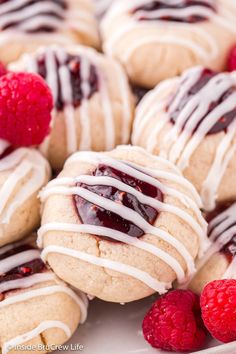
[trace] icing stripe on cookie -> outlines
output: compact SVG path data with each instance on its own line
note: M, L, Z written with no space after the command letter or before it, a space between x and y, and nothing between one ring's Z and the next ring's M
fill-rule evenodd
M115 147L116 135L115 119L114 110L109 93L109 89L106 78L103 71L103 58L93 50L82 47L72 47L72 54L81 60L80 68L81 88L83 94L81 98L81 103L79 107L74 107L73 102L73 88L70 73L70 68L65 62L69 54L62 48L55 46L40 49L35 55L29 54L23 55L23 62L27 71L39 73L39 67L38 58L43 55L45 57L46 75L46 81L52 90L54 98L54 102L57 102L60 90L62 90L62 98L63 110L65 117L67 153L68 155L78 150L92 150L94 143L92 140L92 125L89 99L89 83L91 68L92 65L96 70L99 85L98 89L99 101L101 105L105 135L105 150L110 150ZM121 96L121 106L122 112L121 131L122 129L121 140L122 143L127 143L129 139L129 134L132 117L130 102L130 94L127 79L120 65L114 61L111 61ZM50 137L41 145L41 150L47 154L50 144ZM78 124L75 117L79 114L80 136L78 139ZM54 120L57 119L57 113L55 108L54 113Z
M1 201L0 212L0 224L7 224L16 210L21 206L35 193L41 188L46 181L48 176L50 175L50 168L48 162L35 150L31 149L19 148L0 160L0 173L2 172L6 173L10 171L11 172L6 180L0 189L0 197ZM17 193L14 193L19 183L23 184Z
M73 257L92 264L95 265L117 271L117 272L126 274L139 280L148 286L156 291L161 294L165 293L171 287L171 283L165 283L157 281L156 279L149 274L135 267L119 262L108 260L110 259L101 258L82 252L75 250L59 246L46 246L42 252L41 256L44 261L47 261L47 258L50 253L56 253Z
M223 30L227 30L234 34L236 33L235 22L235 17L224 8L220 3L216 12L207 5L214 7L215 3L209 0L202 1L203 5L194 6L190 6L186 8L174 8L175 3L172 2L173 8L164 9L160 9L153 11L139 11L133 13L134 10L147 4L146 0L133 0L129 2L117 2L113 5L103 21L102 25L105 29L113 25L117 18L127 16L127 20L122 22L122 26L117 27L111 33L105 34L104 50L110 55L116 55L116 48L125 38L129 38L129 35L133 35L131 43L125 47L123 45L123 51L121 55L121 60L127 64L133 55L145 45L155 44L170 44L184 47L192 52L198 57L207 62L216 58L220 50L216 38L205 29L193 23L171 21L171 16L181 20L192 16L201 17L218 25ZM173 27L173 34L164 34L157 36L155 33L156 30L162 31L163 25L162 17L168 18L168 22L165 21L164 24L168 23L169 28ZM142 32L142 36L134 36L138 31ZM182 32L185 30L188 36L183 37ZM166 0L162 3L169 5ZM138 20L142 17L142 21ZM180 29L180 34L177 33ZM153 17L155 20L151 21ZM176 5L179 5L179 1Z
M228 244L232 241L233 237L235 237L236 233L236 202L234 204L216 217L209 223L209 238L211 242L210 246L206 252L203 257L202 257L197 261L196 266L197 272L204 267L204 266L210 259L213 255L219 252ZM236 256L232 254L232 261L229 262L229 266L224 275L222 275L222 279L229 278L236 278ZM187 284L191 283L189 280Z
M164 142L171 146L167 153L163 148L160 152L161 156L168 158L171 162L175 163L182 171L186 169L189 163L191 157L207 135L218 121L228 113L235 109L236 92L234 90L230 91L236 84L236 77L235 73L221 73L215 75L197 92L190 98L186 104L180 111L168 133L165 134ZM183 100L188 94L192 87L197 84L200 79L204 69L200 66L192 69L187 70L178 81L178 85L175 84L175 80L166 82L166 85L162 84L157 86L147 100L155 103L155 98L159 102L157 108L163 116L160 122L151 134L146 144L149 152L154 153L159 136L162 132L162 128L169 122L173 112L175 113ZM236 129L236 121L234 118L220 141L209 171L202 185L200 194L202 198L204 207L207 211L214 209L218 189L227 168L236 150L236 146L233 142L235 137ZM132 141L135 144L139 144L141 140L139 132L139 128L140 122L144 126L150 126L155 120L158 113L155 109L156 104L153 104L153 109L149 110L144 99L144 108L140 108L137 113L137 122L135 123ZM220 100L227 92L228 95L223 102L219 103L214 109L209 112L209 108L212 103ZM168 107L170 95L177 86L179 90ZM168 86L173 90L168 93ZM165 111L168 106L167 113Z
M74 154L67 160L66 165L76 161L83 162L88 162L92 164L97 165L99 162L104 163L119 170L125 170L123 171L133 177L138 178L146 182L154 185L164 193L169 195L173 195L181 200L185 200L189 203L190 198L183 193L180 193L174 189L157 180L156 178L161 178L168 181L177 183L182 187L186 188L191 194L191 196L195 203L199 206L201 205L201 200L193 185L180 175L177 173L169 172L171 173L159 171L159 169L142 167L141 165L133 164L131 162L125 163L121 161L110 158L104 154L92 152L79 152ZM162 163L163 163L163 159L158 157L150 156L153 158ZM117 149L121 150L124 149L128 148L120 146ZM138 148L129 146L134 152ZM172 170L176 171L175 166Z
M83 324L86 319L87 315L87 308L88 304L87 300L85 303L85 297L83 296L78 296L79 292L76 293L69 288L64 285L52 285L54 286L49 286L32 290L30 290L26 292L22 292L15 295L12 295L6 298L2 301L0 301L0 309L4 307L9 306L13 304L26 301L37 297L50 295L52 294L59 293L63 293L71 297L77 304L80 308L81 312L81 324L82 322Z
M198 235L201 239L202 235L202 229L200 225L195 220L192 216L178 208L166 203L162 203L156 199L146 196L140 192L131 187L126 184L115 179L111 177L98 177L90 176L84 175L86 176L80 176L74 179L70 187L63 186L63 182L59 179L54 181L61 182L59 186L57 182L54 187L53 181L50 185L50 188L47 187L40 195L43 202L51 195L55 194L74 195L81 195L85 199L91 202L93 202L88 196L83 196L79 193L85 194L84 189L79 187L73 187L73 184L80 183L84 183L88 185L97 185L110 186L123 191L129 193L133 195L142 203L151 206L156 210L169 212L176 215L184 221L187 222ZM94 204L99 205L99 202L94 201ZM100 200L104 199L101 196L99 199ZM106 208L108 211L108 207L106 204ZM90 197L93 199L93 196Z
M72 9L70 7L70 3L66 0L55 1L49 0L45 1L37 0L33 2L30 0L12 0L0 5L0 28L2 31L0 35L0 47L11 41L12 38L16 39L18 36L20 41L27 41L33 37L44 42L51 39L51 43L53 42L53 38L57 41L63 42L68 44L72 44L73 40L66 32L69 30L74 30L84 35L89 36L93 41L98 42L98 37L93 25L90 23L95 21L92 11L84 6L82 2L80 10ZM61 39L56 35L59 30Z
M186 261L187 267L190 274L194 271L194 266L192 257L182 243L175 239L171 234L151 225L142 218L139 214L132 210L120 204L118 204L106 198L101 197L89 191L79 187L73 188L71 190L65 188L63 191L63 187L58 187L46 190L46 193L42 192L42 201L46 201L44 200L51 195L59 194L70 195L78 195L90 202L114 213L131 222L136 225L146 233L157 236L157 237L173 246L181 255ZM110 186L109 185L109 180L106 185ZM114 231L112 228L108 230Z
M0 10L0 26L1 30L5 30L11 28L17 29L21 29L27 31L33 31L41 28L47 26L48 29L53 30L57 28L64 17L64 9L65 3L64 1L60 1L57 3L49 0L45 1L37 1L33 3L29 0L11 0L11 1L1 5Z
M189 206L197 217L205 232L206 232L206 223L201 214L198 207L201 207L201 200L193 185L180 175L179 171L175 173L171 172L163 172L158 169L152 168L152 169L131 163L131 162L123 164L122 161L115 160L110 158L104 154L102 154L91 152L80 152L73 155L67 160L66 164L68 164L79 161L80 162L87 162L96 165L100 162L117 169L123 171L133 177L144 181L152 185L161 190L164 194L175 197L182 203L189 208ZM164 159L148 154L142 148L134 147L128 147L131 149L140 153L145 156L145 155L152 159L154 163L158 161L173 169L177 171L173 164ZM163 179L164 181L177 183L181 187L186 188L192 196L192 199L183 193L178 191L174 188L168 187L166 183L162 183L157 179ZM52 187L52 183L56 185L56 184L61 182L52 181L47 185ZM118 150L125 150L125 147L119 145Z
M158 257L172 268L176 274L179 282L182 283L185 279L185 274L182 268L176 259L171 256L157 247L151 244L129 236L121 232L104 227L83 224L79 225L66 223L51 223L47 224L44 224L40 229L38 233L38 245L43 248L43 238L45 234L50 231L60 231L67 232L84 233L101 236L105 236L110 238L130 245L146 251Z
M56 277L56 275L50 271L46 271L46 267L40 258L40 251L32 247L29 241L35 241L32 236L22 241L16 243L12 245L6 246L0 249L0 273L1 277L0 286L0 294L3 293L5 295L0 303L0 308L33 298L39 296L52 294L58 292L63 292L70 296L80 307L81 315L81 324L85 321L87 314L88 300L86 295L79 291L75 293ZM32 290L32 286L45 282L49 282L50 281L57 285L47 286ZM37 262L37 266L34 267L33 261ZM21 267L22 265L22 269L17 269Z
M2 260L0 260L0 275L8 272L12 269L22 264L22 260L25 263L27 263L39 258L40 254L40 251L36 249L30 249L32 250L28 250L15 254L12 256L5 258Z
M46 273L42 273L34 274L25 278L21 278L16 280L9 281L2 283L0 283L0 293L6 292L15 289L23 289L29 287L30 287L39 283L57 279L56 278L56 276L51 272L44 272Z
M171 213L177 216L190 226L199 237L201 247L200 254L208 247L209 243L206 237L206 223L200 213L198 208L193 199L189 197L192 203L188 203L184 193L177 194L180 199L184 199L185 203L190 209L192 204L194 205L193 212L198 209L197 217L200 221L199 223L188 213L177 207L161 202L154 198L149 197L141 193L134 188L114 178L103 176L96 176L85 175L75 178L59 178L51 181L45 189L41 193L41 198L44 203L51 195L78 195L91 203L116 214L137 226L147 234L155 235L159 238L175 248L185 261L187 266L187 274L191 276L195 270L193 258L182 243L175 238L168 232L161 229L150 224L139 214L133 210L121 204L100 196L93 192L81 187L76 186L78 182L87 185L111 186L118 190L123 191L136 197L139 202L152 207L160 212L163 211ZM102 163L158 188L159 190L172 196L176 197L175 191L159 180L178 183L183 187L187 188L198 203L199 198L194 188L178 173L145 168L130 162L124 162L111 158L104 153L98 153L82 152L75 154L67 160L66 165L77 162L78 163L85 162L96 165ZM172 268L176 274L179 282L182 283L186 281L185 272L180 263L166 252L159 248L149 243L129 236L119 231L106 227L102 227L84 224L79 225L55 222L43 225L38 232L38 242L40 247L43 247L43 238L46 233L52 231L56 231L82 233L108 237L115 240L120 241L146 251L158 257ZM169 166L173 166L161 158L156 158L151 158ZM138 150L141 154L142 149L129 147L131 149ZM109 269L109 260L106 261ZM119 147L118 150L123 149L125 147Z
M7 342L3 343L2 350L2 354L6 354L11 350L18 345L22 344L29 341L34 338L35 338L43 332L49 329L54 328L61 329L66 335L67 339L71 337L72 333L68 325L60 321L58 321L52 320L54 321L47 320L49 321L45 321L41 322L39 326L28 332L20 335L7 341Z
M0 257L3 259L3 257L1 257L2 256L9 251L13 250L13 249L26 244L30 245L35 243L35 233L34 233L30 235L30 236L23 239L17 242L15 242L11 244L6 245L0 248Z

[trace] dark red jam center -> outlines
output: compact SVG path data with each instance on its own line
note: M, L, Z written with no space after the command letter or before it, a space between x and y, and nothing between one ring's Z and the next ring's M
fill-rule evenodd
M179 115L191 98L202 89L213 77L217 75L217 73L212 71L209 69L204 69L200 78L192 87L185 96L184 96L176 110L173 112L171 112L170 120L174 125ZM235 103L235 108L227 113L219 119L219 121L209 130L208 135L218 133L223 131L227 131L228 126L231 124L236 117L236 101ZM209 113L213 111L216 107L225 101L236 89L234 86L228 90L221 96L219 100L213 101L209 106L209 110L202 118L192 133L193 133L197 130L199 126ZM175 96L171 100L170 105ZM168 105L167 110L170 109ZM184 124L183 129L186 128Z
M73 96L73 103L74 107L78 107L81 103L82 99L86 98L88 99L95 93L99 90L99 82L97 73L95 65L90 65L89 84L89 91L85 98L82 89L81 66L81 60L79 56L71 55L68 54L63 64L67 66L69 70ZM63 110L66 103L63 99L62 95L62 91L61 84L59 76L59 69L62 64L63 63L59 63L55 53L55 60L57 68L56 72L57 72L58 96L57 100L55 103L57 110ZM38 59L38 74L42 76L45 80L48 74L46 65L45 56L41 55Z
M135 95L136 99L136 104L138 104L146 94L148 91L149 93L149 89L139 86L137 86L133 85L132 88L133 94Z
M64 10L67 8L66 2L63 0L31 0L24 4L18 6L13 8L15 9L8 12L6 13L8 14L17 13L27 8L29 8L33 5L37 3L41 3L48 2L55 4L60 8ZM27 18L25 18L21 20L11 21L8 22L0 28L3 30L14 28L24 23L24 21L30 20L34 17L36 17L36 15L31 15ZM52 32L56 29L49 23L48 25L44 26L40 26L34 29L30 30L25 31L30 33L43 32ZM44 12L43 6L37 15L41 15L40 16L44 15L49 16L56 18L63 21L63 17L58 14L57 12L51 11L53 12L45 11ZM0 7L1 9L1 5L11 1L9 0L0 0Z
M156 1L151 1L146 4L135 9L133 12L135 14L139 11L143 11L147 13L150 12L159 10L168 9L172 10L175 9L183 9L187 8L191 6L199 6L207 8L216 11L216 8L212 5L200 0L186 0L178 4L170 4L155 0ZM137 19L141 21L144 20L149 20L153 21L157 20L168 21L180 22L189 23L195 23L207 20L209 18L202 15L195 14L190 16L183 17L173 16L167 16L159 18L150 18L144 14Z
M76 208L82 223L110 228L124 233L133 237L140 237L144 235L144 231L136 225L129 221L114 213L89 202L83 198L75 194L74 199ZM106 186L98 185L92 186L82 183L78 183L77 186L84 188L98 195L113 201L121 205L123 205L135 211L149 223L153 225L158 215L158 211L149 205L143 204L133 195L131 194L110 186ZM92 176L108 176L118 180L133 188L147 196L154 198L160 201L163 201L163 194L158 188L148 183L135 178L125 173L103 164L99 164Z
M32 261L24 263L22 258L22 265L20 265L12 269L6 273L4 274L0 274L0 283L3 283L9 281L20 279L38 273L40 273L46 270L46 269L45 265L41 259L36 259ZM2 260L22 252L29 250L34 249L32 246L28 245L21 245L23 246L16 247L1 255L0 256L0 260Z

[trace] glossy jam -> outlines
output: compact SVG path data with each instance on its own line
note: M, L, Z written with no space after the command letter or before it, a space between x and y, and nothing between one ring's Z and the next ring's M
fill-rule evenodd
M133 12L135 14L139 11L151 12L154 11L165 9L171 9L169 10L178 9L184 9L191 6L201 6L211 10L216 11L215 7L200 0L185 0L184 2L177 4L173 4L173 5L161 2L162 1L155 0L157 1L151 1L146 4L135 9ZM185 17L180 17L182 18L172 16L157 18L148 18L148 16L143 15L138 18L139 21L145 20L156 21L154 20L171 21L178 22L191 23L195 23L207 20L209 18L202 15L196 15Z
M197 83L189 90L188 94L184 96L176 110L171 114L171 122L174 124L176 120L180 113L192 97L202 89L208 82L212 78L218 74L208 69L204 69L201 76ZM235 103L235 109L229 112L225 115L213 126L211 130L209 130L208 135L218 133L223 131L227 131L228 127L236 117L236 101ZM192 133L194 133L207 115L215 109L220 104L225 101L232 92L236 91L236 88L232 87L232 88L228 90L225 94L221 96L219 100L213 102L209 105L209 109L205 116L203 116L199 124L196 128ZM175 95L174 97L171 99L174 99Z
M6 273L0 275L0 283L6 282L8 281L20 279L38 273L40 273L46 270L46 269L45 265L41 259L36 259L32 261L25 263L12 269ZM35 248L32 247L27 245L23 245L10 250L2 255L0 255L0 260L2 260L6 258L25 251L30 250Z
M49 2L54 3L58 6L62 8L64 10L67 8L66 3L64 0L32 0L22 5L15 8L14 11L10 11L5 15L15 12L19 12L28 8L32 5L36 4L37 3ZM50 23L46 26L41 26L34 30L28 31L26 31L32 33L39 32L52 32L54 31L54 27L50 25ZM0 29L2 30L11 29L19 25L24 22L24 20L20 21L21 20L18 20L14 22L9 22ZM54 12L44 12L43 9L39 12L40 16L44 15L53 17L59 19L64 19L58 13ZM0 5L8 2L12 0L0 0Z
M82 223L107 227L124 233L133 237L141 237L144 233L144 231L131 222L112 212L104 209L87 201L79 196L75 195L74 198L76 208ZM135 211L145 219L148 223L153 224L158 216L158 211L150 206L140 203L136 197L123 191L110 186L90 186L83 183L78 183L77 185L98 195L111 200L117 203L125 206ZM154 186L130 176L120 171L103 164L100 164L94 172L93 176L108 176L116 179L134 188L147 196L158 199L159 201L163 201L163 195L161 191Z
M68 55L64 63L69 69L72 88L73 98L73 104L75 108L80 105L83 98L85 98L82 91L81 67L81 60L79 56ZM96 69L93 65L90 65L89 86L89 91L87 96L88 100L94 93L98 91L99 87L99 83L97 74ZM60 64L56 58L57 70L58 98L56 104L56 108L59 110L63 110L65 103L62 97L62 92L59 77L58 71L61 64ZM43 55L38 58L38 72L45 80L48 74L46 67L45 56Z

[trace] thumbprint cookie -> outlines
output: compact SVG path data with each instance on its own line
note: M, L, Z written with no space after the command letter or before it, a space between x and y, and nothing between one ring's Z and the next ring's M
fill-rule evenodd
M131 92L127 78L120 64L112 59L108 58L92 49L82 46L73 46L66 49L56 46L43 48L33 54L25 55L17 62L9 66L11 70L20 71L25 70L39 74L46 80L52 91L54 98L54 107L51 132L42 145L41 150L48 159L54 169L61 169L67 157L78 150L91 150L100 151L113 149L118 144L125 144L129 142L130 138L134 106L134 98Z
M100 44L95 14L95 10L91 0L2 0L0 3L0 61L6 63L17 60L22 53L35 51L39 47L53 44L64 45L70 45L74 43L79 43L98 48Z
M163 295L176 279L182 284L195 270L194 259L202 254L208 245L206 234L206 223L200 212L201 200L193 185L185 179L174 165L164 159L150 155L141 148L128 146L121 146L112 151L104 153L88 152L79 152L72 155L66 162L63 170L56 179L50 182L41 193L41 199L43 203L42 225L38 233L38 245L43 248L42 259L47 262L59 277L80 290L104 300L123 303L146 297L155 292Z
M105 53L116 58L124 65L132 83L147 88L152 88L162 80L181 74L184 70L197 65L207 66L214 70L225 70L228 54L231 48L235 44L236 26L236 5L235 0L128 0L114 2L103 19L102 26L103 45Z
M21 148L13 149L6 141L0 140L0 222L0 246L21 239L38 227L40 223L40 201L38 198L38 194L41 188L49 181L51 173L49 165L47 161L36 149Z
M184 72L182 76L166 80L161 83L153 90L145 96L138 108L134 123L132 139L133 144L141 146L150 152L165 157L178 166L186 178L190 180L201 195L204 209L211 212L218 204L233 202L236 198L236 186L235 182L236 168L236 72L228 73L220 73L201 67L195 67Z

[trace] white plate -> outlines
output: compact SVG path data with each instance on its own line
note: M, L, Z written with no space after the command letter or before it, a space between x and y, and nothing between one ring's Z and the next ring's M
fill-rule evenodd
M124 305L103 302L98 300L93 300L90 305L88 318L85 324L81 325L69 343L69 349L68 354L73 354L77 348L76 345L82 344L83 347L82 354L151 354L168 353L151 348L143 338L141 328L143 317L156 297L152 297L147 299ZM224 347L220 345L218 347L206 352L204 351L200 353L205 354L212 353L217 354L236 354L236 348L227 348L222 351ZM214 347L220 344L215 341L209 341L208 348ZM58 351L57 354L62 353Z

